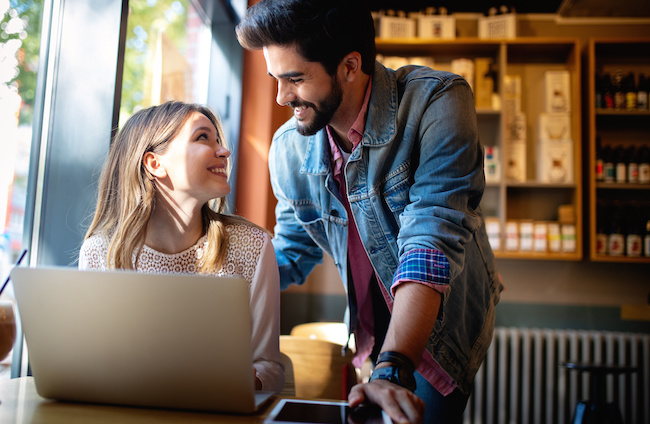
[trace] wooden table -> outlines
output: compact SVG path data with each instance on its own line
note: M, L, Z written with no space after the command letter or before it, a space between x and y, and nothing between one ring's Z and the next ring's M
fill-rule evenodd
M94 423L144 424L151 423L212 423L262 423L265 418L280 398L276 396L264 405L258 415L242 415L195 412L129 407L74 403L52 401L38 396L32 376L0 381L0 423L24 424L57 424Z

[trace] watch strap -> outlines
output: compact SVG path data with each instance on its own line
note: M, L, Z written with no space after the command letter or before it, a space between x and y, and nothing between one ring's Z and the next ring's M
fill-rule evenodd
M414 364L407 356L397 352L387 351L380 354L377 360L377 364L387 362L392 365L374 369L369 381L381 379L389 381L414 392L416 389L416 381L414 376L415 368Z
M399 352L393 351L385 351L380 353L377 360L377 364L385 362L389 362L410 373L415 373L415 366L413 362L409 357Z

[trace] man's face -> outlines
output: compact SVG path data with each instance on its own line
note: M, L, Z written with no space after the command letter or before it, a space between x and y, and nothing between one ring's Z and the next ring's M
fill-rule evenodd
M282 106L287 105L292 106L298 125L296 130L303 135L313 135L332 121L342 101L342 92L341 87L336 76L331 77L320 63L306 61L296 50L294 46L267 46L263 50L267 65L268 74L275 78L278 83L277 103Z

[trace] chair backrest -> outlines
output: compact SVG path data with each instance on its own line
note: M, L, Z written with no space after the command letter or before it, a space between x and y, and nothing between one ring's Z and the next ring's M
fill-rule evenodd
M341 345L328 341L288 335L281 335L280 340L280 351L290 358L293 370L295 389L295 396L299 397L342 400L346 400L350 389L358 382L356 371L352 362L353 354L350 350L343 354Z
M293 365L290 358L285 354L281 352L281 356L285 369L284 373L285 377L285 384L282 391L280 392L280 396L289 397L296 397L295 388L295 383L294 376Z
M344 346L348 340L348 329L346 324L342 322L310 322L296 325L292 329L290 334L293 336L309 338L313 339L326 340ZM354 351L355 350L354 341L354 335L352 335L348 344L348 347Z

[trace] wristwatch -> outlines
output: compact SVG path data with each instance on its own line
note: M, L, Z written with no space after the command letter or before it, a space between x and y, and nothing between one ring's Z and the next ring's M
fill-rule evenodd
M383 362L390 362L391 365L379 368L375 368L369 380L370 381L379 379L386 380L405 388L413 392L416 390L416 381L414 375L415 368L411 360L404 355L397 352L393 352L387 351L380 354L377 361L377 365Z

